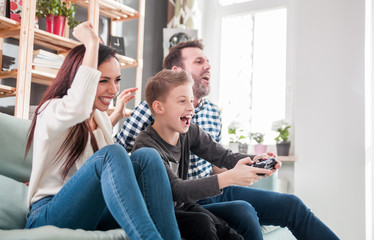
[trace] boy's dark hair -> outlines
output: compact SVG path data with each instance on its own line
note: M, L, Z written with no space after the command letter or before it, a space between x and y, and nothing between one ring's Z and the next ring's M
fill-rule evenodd
M153 102L157 100L161 101L165 100L169 92L176 87L185 84L190 83L192 88L193 83L193 79L189 73L183 70L174 70L164 69L158 73L147 82L145 89L145 99L153 115L154 111L152 106Z
M198 48L202 50L204 48L203 44L201 40L196 39L196 40L187 41L181 42L171 48L170 49L168 54L165 58L163 62L163 69L172 69L173 65L181 68L184 69L184 65L181 58L181 50L185 48Z

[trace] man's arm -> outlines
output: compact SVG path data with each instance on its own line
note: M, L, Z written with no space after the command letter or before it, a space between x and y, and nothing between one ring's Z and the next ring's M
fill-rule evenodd
M144 100L136 107L131 115L125 122L121 130L116 134L115 139L116 143L122 145L129 153L132 150L136 137L141 131L146 129L149 124L154 120L151 114L151 112L146 102Z

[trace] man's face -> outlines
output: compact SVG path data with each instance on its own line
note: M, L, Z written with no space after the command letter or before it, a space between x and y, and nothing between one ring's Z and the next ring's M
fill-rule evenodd
M192 76L194 80L193 92L195 99L200 99L206 96L210 93L210 65L208 59L200 48L195 48L191 47L189 48L185 48L181 50L182 61L184 65L184 70L188 71Z

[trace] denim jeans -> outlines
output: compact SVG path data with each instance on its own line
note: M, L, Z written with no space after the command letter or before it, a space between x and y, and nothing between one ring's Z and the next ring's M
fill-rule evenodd
M201 200L198 203L214 214L224 219L239 233L247 240L251 239L256 240L263 239L261 231L260 225L272 225L286 227L290 230L297 239L314 240L334 240L339 238L311 212L299 198L293 195L274 192L248 187L231 186L223 189L223 193L220 195Z
M28 218L26 228L33 228L46 225L52 225L63 228L92 230L99 229L107 229L121 227L131 239L164 239L173 240L181 238L175 216L170 185L163 162L155 149L145 148L137 150L129 157L125 149L119 145L108 145L99 150L89 159L83 165L68 181L56 195L43 198L32 205Z

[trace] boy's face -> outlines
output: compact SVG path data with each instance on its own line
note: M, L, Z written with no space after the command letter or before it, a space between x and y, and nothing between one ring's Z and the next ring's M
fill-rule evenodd
M162 121L164 122L165 126L174 132L184 133L188 131L192 116L194 112L193 101L194 98L191 84L187 83L179 86L171 90L168 95L164 102L162 103L164 108L164 112Z

